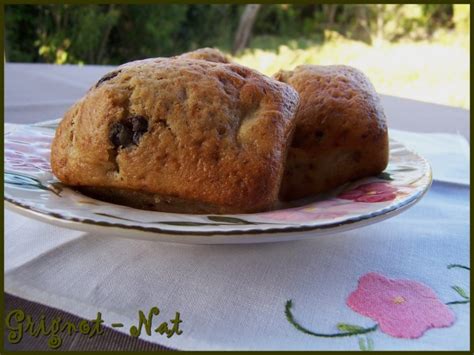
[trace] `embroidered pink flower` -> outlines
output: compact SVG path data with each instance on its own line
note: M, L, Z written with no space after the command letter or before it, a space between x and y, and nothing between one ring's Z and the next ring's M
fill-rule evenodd
M365 202L370 203L379 202L390 201L396 198L397 189L385 182L375 182L361 185L354 189L349 191L344 192L337 196L337 197L341 199L352 200L356 202Z
M391 336L401 338L417 338L423 335L426 330L433 328L450 327L455 320L453 312L444 304L440 301L434 291L425 285L411 280L395 280L389 279L378 273L367 273L359 279L358 288L350 294L347 300L347 305L356 312L371 318L379 324L381 331Z

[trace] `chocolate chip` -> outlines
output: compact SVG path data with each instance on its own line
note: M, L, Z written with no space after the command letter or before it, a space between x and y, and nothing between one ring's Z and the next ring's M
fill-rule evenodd
M100 86L103 82L107 81L117 76L121 71L122 70L120 70L116 71L110 72L106 74L99 80L95 86L96 88Z
M148 131L148 121L142 116L134 116L129 118L131 125L133 133L133 142L136 146L137 145L142 136Z
M129 119L132 125L132 130L135 132L146 132L148 129L148 122L146 118L142 116L133 116L129 118Z
M129 146L132 142L132 133L129 128L120 122L118 122L113 124L110 130L109 134L109 138L115 148L121 147L125 147Z
M321 141L324 136L324 132L319 130L317 130L314 134L314 136L317 142L318 140L318 142Z
M114 123L111 127L109 134L109 138L111 142L115 148L121 147L125 148L134 145L138 145L141 138L148 130L148 122L146 118L142 116L131 116L119 122Z

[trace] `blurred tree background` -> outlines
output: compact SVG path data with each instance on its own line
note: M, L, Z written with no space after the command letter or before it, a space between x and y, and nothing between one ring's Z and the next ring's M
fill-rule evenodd
M286 5L282 4L262 5L253 10L255 17L245 20L245 9L252 5L198 5L5 5L5 57L8 62L41 62L61 64L104 64L115 65L141 58L173 55L205 46L212 46L234 55L234 60L270 75L282 68L290 69L298 64L345 64L357 67L367 73L379 91L393 94L469 108L469 5L437 4L404 5L394 4L349 5L331 4ZM443 89L433 94L432 85L443 85Z

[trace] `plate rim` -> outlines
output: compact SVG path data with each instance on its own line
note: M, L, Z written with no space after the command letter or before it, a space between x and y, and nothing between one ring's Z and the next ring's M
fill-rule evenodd
M242 244L251 243L259 243L285 241L289 241L290 239L275 239L281 236L290 234L297 237L290 240L308 239L311 237L318 237L331 234L344 232L378 223L385 220L398 215L418 203L427 192L431 185L432 179L425 190L421 191L419 195L408 203L381 214L380 214L348 223L341 223L337 226L330 228L323 228L321 233L308 233L315 230L296 230L290 231L281 229L267 234L265 230L258 230L259 233L250 233L250 230L244 231L237 231L240 233L221 233L210 232L206 234L184 232L183 234L175 234L173 230L167 231L165 230L161 233L150 231L131 228L123 228L117 225L112 224L104 225L99 225L92 223L86 223L47 215L31 209L26 209L22 207L5 200L5 207L24 216L29 217L41 222L46 223L76 231L91 232L92 229L99 234L109 234L111 230L117 232L117 237L121 237L129 239L137 239L184 244L236 244L239 240ZM128 230L133 230L133 235L125 234ZM262 239L250 239L256 235ZM220 235L223 238L215 238ZM184 237L188 238L180 239Z
M169 229L163 229L155 227L145 227L106 222L104 221L99 222L88 219L67 218L63 216L58 217L57 213L51 213L37 210L31 207L10 199L4 196L4 200L7 206L16 206L11 210L20 210L25 211L27 215L34 215L38 217L37 219L50 221L53 220L58 224L77 225L85 224L94 226L98 228L114 228L122 230L130 230L153 234L164 234L184 236L191 236L212 237L218 235L230 236L273 234L304 232L333 229L346 225L351 225L355 226L382 216L390 217L399 213L391 213L397 211L402 212L407 208L412 206L422 199L424 195L428 192L432 184L432 171L431 167L424 158L417 154L416 155L426 161L428 170L426 174L429 180L425 188L417 193L400 202L377 211L360 216L349 218L339 222L328 223L323 225L302 225L290 226L279 228L238 230L218 231L184 231Z
M249 229L201 230L170 229L136 224L134 225L104 220L99 221L87 216L67 216L53 211L37 208L32 204L16 200L14 195L8 197L4 194L5 207L16 212L34 219L71 229L80 230L98 229L102 231L114 229L124 234L124 231L132 231L136 233L144 233L156 235L166 235L195 237L234 236L254 236L303 233L312 231L318 234L330 234L324 231L338 230L343 229L348 230L371 224L398 214L420 201L430 188L433 182L432 167L425 158L398 140L390 138L390 144L400 144L406 152L415 156L423 168L420 178L426 180L421 189L408 196L404 199L378 209L336 221L329 221L322 224L287 224L281 223L279 227L261 228L256 221L256 227L249 226ZM34 128L53 129L47 125L55 125L60 121L56 119L27 125L17 125ZM223 214L222 217L244 216L246 214ZM177 213L170 213L176 215L184 215Z

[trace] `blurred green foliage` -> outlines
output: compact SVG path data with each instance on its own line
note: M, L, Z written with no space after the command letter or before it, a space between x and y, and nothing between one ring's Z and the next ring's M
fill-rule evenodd
M5 32L7 61L18 62L79 63L98 64L117 64L140 58L172 55L204 46L215 46L227 51L231 48L233 39L244 5L124 5L111 4L107 5L5 5ZM347 38L371 44L375 41L427 40L431 38L437 29L449 29L458 28L469 32L469 6L445 4L399 5L350 5L328 4L288 5L262 5L254 26L251 47L277 50L276 42L292 40L299 46L305 46L307 42L323 43L328 29Z

